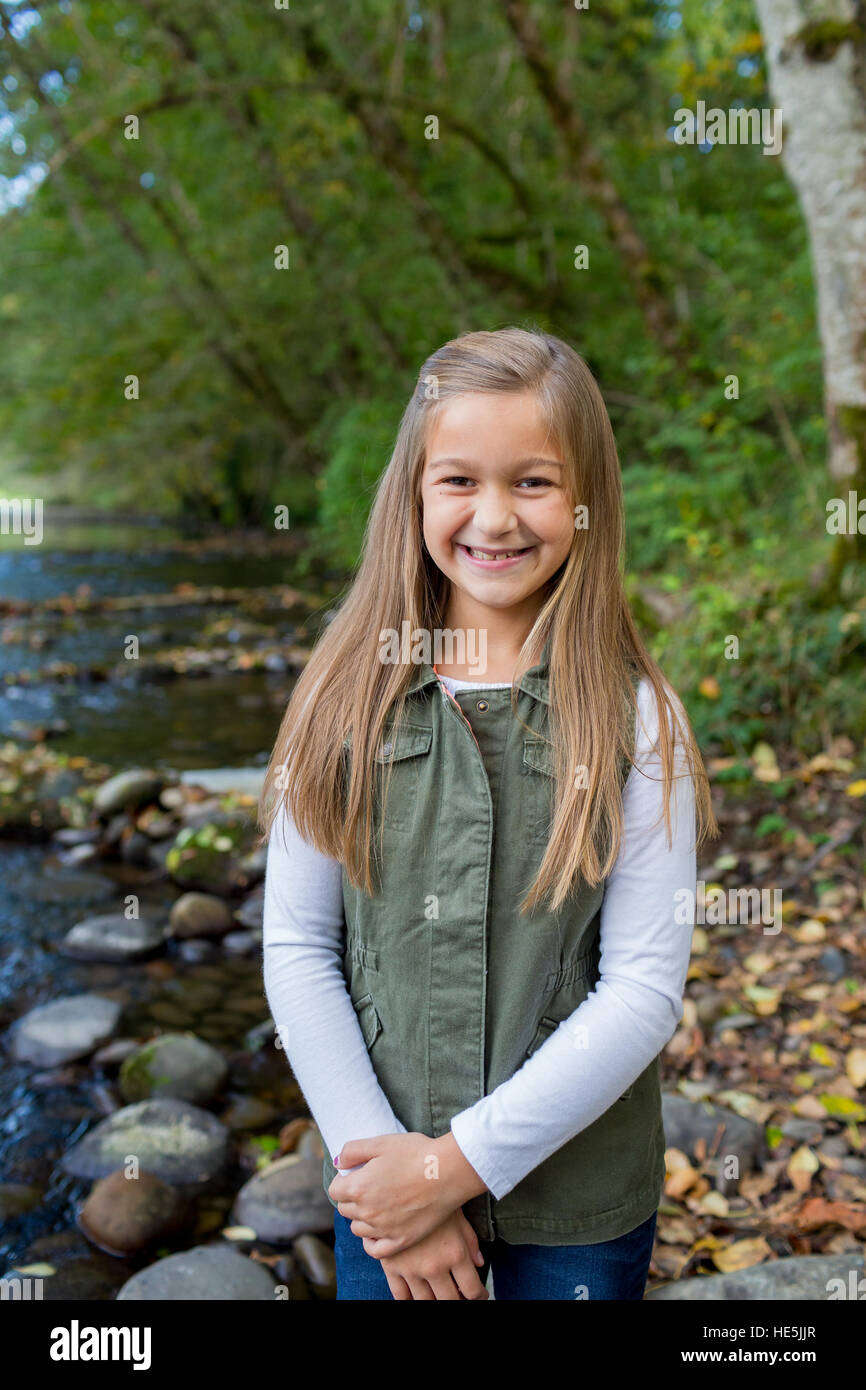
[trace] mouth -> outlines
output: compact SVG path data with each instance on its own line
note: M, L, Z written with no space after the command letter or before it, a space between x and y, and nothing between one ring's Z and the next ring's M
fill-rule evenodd
M474 568L497 571L516 566L534 550L535 546L507 549L491 549L479 547L469 547L460 543L454 543L458 551Z

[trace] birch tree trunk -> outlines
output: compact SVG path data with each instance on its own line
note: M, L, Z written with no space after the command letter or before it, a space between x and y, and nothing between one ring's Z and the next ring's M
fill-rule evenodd
M828 472L833 495L847 500L852 488L862 502L866 497L866 6L856 0L754 0L765 42L772 102L782 109L782 163L800 199L809 232L817 293L818 320L824 359L824 392L829 441ZM842 567L854 554L861 563L866 555L866 534L839 535L830 570L831 586L838 583ZM866 508L860 522L866 530Z

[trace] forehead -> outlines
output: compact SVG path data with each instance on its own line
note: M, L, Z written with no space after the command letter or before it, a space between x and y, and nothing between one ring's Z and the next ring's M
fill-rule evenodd
M429 423L426 442L426 463L431 466L438 458L453 457L504 463L532 455L556 458L560 456L558 444L548 427L538 397L532 392L514 393L468 393L442 401Z

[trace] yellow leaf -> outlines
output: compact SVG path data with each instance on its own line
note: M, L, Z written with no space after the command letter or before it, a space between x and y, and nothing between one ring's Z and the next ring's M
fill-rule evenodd
M753 952L744 959L743 964L746 970L750 973L759 976L769 971L778 964L778 960L766 952Z
M729 1214L730 1206L727 1198L720 1192L714 1189L706 1193L701 1199L699 1204L701 1209L712 1215L723 1217Z
M813 944L826 939L826 929L825 924L815 918L809 918L792 930L792 935L797 942L803 944Z
M824 1093L819 1098L826 1112L835 1117L854 1120L858 1122L866 1121L866 1107L849 1097Z
M849 784L845 789L847 795L858 798L866 796L866 779L860 779Z
M715 1265L721 1272L730 1272L754 1266L762 1262L771 1255L771 1248L762 1236L738 1241L723 1249L715 1252L712 1257Z
M860 1048L854 1048L846 1055L845 1068L846 1074L854 1086L859 1089L866 1086L866 1049Z
M223 1237L229 1240L256 1240L256 1233L254 1229L248 1226L231 1226L222 1229L221 1233Z
M812 1176L820 1167L820 1162L813 1152L804 1144L793 1153L786 1167L787 1174L796 1190L801 1193L807 1192L810 1188Z
M767 742L757 742L754 747L751 756L755 769L755 778L760 781L773 782L780 780L780 772L775 752Z
M54 1274L56 1271L55 1267L47 1263L41 1262L23 1266L14 1266L12 1272L30 1276L46 1277Z
M835 1053L825 1045L819 1042L814 1042L810 1045L809 1054L810 1059L817 1062L823 1066L831 1067L836 1065L837 1057Z
M719 699L721 692L719 684L715 677L705 677L699 683L698 687L700 694L709 699Z

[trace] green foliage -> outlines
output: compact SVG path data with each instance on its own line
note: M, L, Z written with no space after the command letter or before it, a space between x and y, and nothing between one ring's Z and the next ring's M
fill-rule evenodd
M310 536L298 567L350 574L418 367L441 342L467 329L534 322L570 340L596 372L616 431L626 491L631 597L651 648L683 696L702 742L743 759L758 738L788 738L814 748L837 728L866 737L866 713L857 686L864 655L862 574L847 572L828 607L810 578L828 561L823 393L809 244L795 194L778 160L754 146L678 147L669 136L678 107L770 105L762 45L751 0L573 7L530 5L542 46L584 132L576 139L647 251L642 280L677 324L683 348L676 355L655 336L568 134L498 2L427 7L349 0L337 12L321 0L288 9L203 0L129 6L114 0L82 0L33 10L3 3L0 48L0 201L7 199L0 253L0 401L4 486L58 500L143 506L194 521L272 528L275 505ZM825 27L811 37L825 47L848 37ZM589 247L589 270L574 269L575 245ZM129 113L139 117L138 139L125 139ZM427 139L430 112L439 118L438 139ZM740 656L724 654L733 634Z

